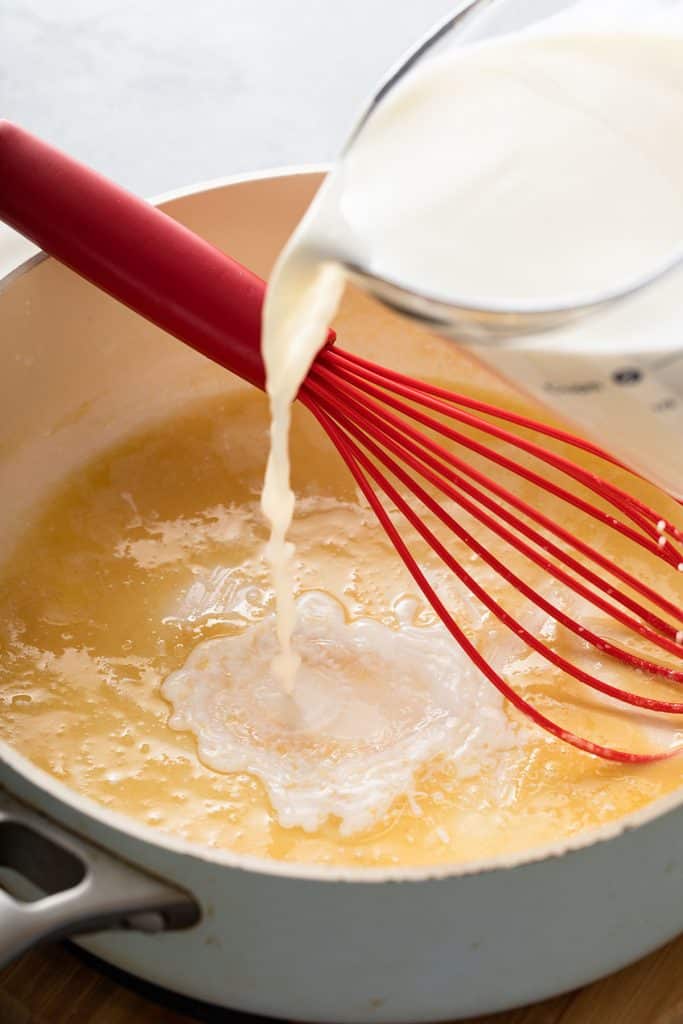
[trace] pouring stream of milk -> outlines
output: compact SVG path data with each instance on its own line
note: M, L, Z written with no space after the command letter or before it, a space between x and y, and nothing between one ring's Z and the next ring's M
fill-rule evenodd
M263 316L263 353L272 413L271 448L261 503L272 529L267 555L273 572L280 651L275 667L285 689L292 693L298 660L290 644L295 617L291 546L286 539L295 504L289 481L288 436L291 404L324 340L344 287L343 264L357 262L374 272L406 282L427 294L456 295L481 303L523 299L556 300L614 286L664 263L683 241L683 12L666 5L666 20L594 21L598 4L582 5L588 19L549 19L547 26L475 44L423 62L394 88L371 115L350 150L338 162L279 259L269 285ZM680 278L673 278L644 299L647 314L624 320L623 310L596 322L596 328L559 332L558 351L569 348L573 357L589 339L613 362L623 344L642 345L644 330L654 353L680 352ZM604 12L618 16L633 4L605 3ZM514 354L507 367L514 378Z

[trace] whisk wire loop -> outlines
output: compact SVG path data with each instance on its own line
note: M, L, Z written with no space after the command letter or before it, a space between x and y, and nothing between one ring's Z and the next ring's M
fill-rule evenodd
M402 439L392 428L384 426L379 419L349 399L342 407L333 394L324 395L312 379L310 389L324 404L329 413L335 408L344 412L347 429L351 430L349 420L372 430L372 436L396 454L417 473L421 475L504 540L540 567L571 587L582 596L626 626L637 631L640 635L674 654L679 653L680 647L675 641L675 628L614 587L603 587L606 591L656 626L668 631L668 637L648 628L645 624L626 615L619 609L566 573L546 556L536 551L511 533L496 519L475 506L451 486L452 475L410 440ZM457 529L464 532L461 539L508 582L519 589L527 585L458 524ZM599 588L602 581L597 575L563 552L553 544L536 535L537 541L546 552L550 551L562 558ZM554 607L553 615L579 636L587 640L591 633ZM432 511L449 529L455 529L453 520L438 503ZM644 662L640 667L675 678L674 670ZM620 652L608 642L597 637L594 644L611 655ZM540 607L542 602L541 595L526 586L526 596ZM484 494L478 499L503 518L504 510L497 508ZM462 481L463 489L478 495L475 488L469 488L466 481ZM442 476L437 476L428 468L434 465ZM423 461L414 457L413 452L418 452ZM525 524L517 523L518 528L523 528Z
M678 747L639 754L598 743L569 730L543 713L512 686L473 643L449 611L412 552L384 501L390 504L479 603L526 646L571 679L612 700L650 713L683 715L683 702L648 696L610 684L561 655L509 612L463 565L410 502L413 498L509 586L581 641L645 677L654 677L675 685L683 684L683 670L621 647L586 626L533 586L468 529L434 494L441 495L528 560L631 633L674 656L683 656L683 609L598 549L457 453L463 448L573 507L671 567L679 568L682 556L675 542L683 538L680 528L626 490L564 456L508 429L513 426L582 450L611 467L627 468L602 449L569 433L475 399L416 381L337 348L326 348L317 358L298 396L331 439L407 569L445 627L475 665L511 704L547 732L582 750L614 762L641 764L672 757ZM608 506L607 510L472 435L474 431L542 462L556 472L570 478ZM437 441L431 434L445 438L449 447ZM503 427L491 422L492 417L508 424Z
M609 761L632 764L647 764L667 759L677 754L677 749L646 753L635 753L596 743L565 728L545 715L510 686L473 644L449 612L428 580L372 486L371 479L423 536L431 535L430 545L464 581L468 575L448 553L438 540L420 520L399 493L368 457L337 424L316 401L303 394L302 400L316 418L333 442L350 470L360 489L408 570L434 611L467 656L482 673L510 703L544 730L575 747ZM477 584L470 578L476 593Z

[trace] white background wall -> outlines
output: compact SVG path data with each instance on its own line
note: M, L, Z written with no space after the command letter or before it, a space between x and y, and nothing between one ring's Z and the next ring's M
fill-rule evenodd
M430 25L454 6L454 0L0 0L0 116L11 118L146 196L197 181L256 168L330 160L342 143L358 109L386 69Z

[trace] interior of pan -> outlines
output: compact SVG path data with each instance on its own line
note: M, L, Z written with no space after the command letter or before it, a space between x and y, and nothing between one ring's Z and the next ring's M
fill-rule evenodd
M201 398L245 390L248 386L122 307L50 259L36 259L17 269L0 286L0 558L5 558L29 520L32 508L71 470L129 434ZM319 170L251 177L193 189L162 204L169 213L266 278L278 250L305 209L322 178ZM443 375L454 356L453 348L355 294L350 296L343 343L409 373L428 345L436 375ZM151 842L231 864L288 875L319 877L387 878L389 873L380 869L334 869L292 865L200 847L103 810L28 763L20 754L0 744L5 761L53 796ZM683 801L683 792L677 792L628 818L558 845L533 848L521 856L453 867L392 869L390 877L421 878L520 863L614 836L626 826L644 822ZM468 378L483 373L488 390L506 386L468 364Z

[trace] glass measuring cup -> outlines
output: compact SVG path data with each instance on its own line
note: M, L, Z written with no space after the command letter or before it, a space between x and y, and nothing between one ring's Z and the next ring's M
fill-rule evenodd
M635 468L681 498L683 494L683 296L682 250L677 248L655 266L593 294L568 296L548 303L505 302L480 304L452 295L428 293L409 280L383 273L363 257L363 248L353 244L342 244L336 257L352 280L387 304L463 344L502 375L569 418ZM601 5L565 0L513 4L504 0L470 0L431 31L392 71L374 97L349 140L341 158L350 153L374 111L416 65L448 46L459 46L542 23L547 18L591 6L591 14L629 8L631 0L605 0ZM683 9L679 0L655 0L661 14Z

